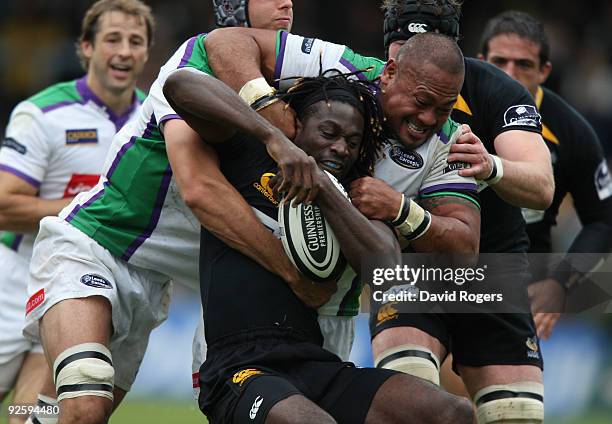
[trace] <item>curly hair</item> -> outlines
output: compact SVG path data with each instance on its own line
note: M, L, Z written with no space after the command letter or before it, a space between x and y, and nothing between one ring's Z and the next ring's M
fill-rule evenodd
M330 108L330 101L338 101L346 103L357 108L363 116L364 121L363 136L357 161L354 166L356 176L372 175L375 163L378 158L384 142L387 138L383 126L384 116L376 95L377 85L371 82L350 78L361 71L353 73L343 73L333 68L316 77L301 77L287 90L277 94L280 99L284 101L295 110L298 116L302 120L314 113L313 105L324 100Z

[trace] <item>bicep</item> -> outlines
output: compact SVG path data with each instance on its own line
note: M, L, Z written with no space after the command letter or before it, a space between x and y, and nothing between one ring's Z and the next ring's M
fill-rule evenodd
M494 144L497 155L509 161L542 163L550 167L550 153L540 133L520 130L509 130L498 135L494 140Z
M36 196L38 192L38 188L33 185L22 178L11 173L10 172L0 171L0 199L4 199L12 195L23 195Z

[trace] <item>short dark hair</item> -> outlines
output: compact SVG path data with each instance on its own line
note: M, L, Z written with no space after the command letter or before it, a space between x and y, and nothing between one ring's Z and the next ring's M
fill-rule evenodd
M93 43L96 35L99 29L99 20L102 15L107 12L118 11L130 15L140 17L145 21L147 32L147 47L150 48L153 42L153 35L155 27L155 20L151 12L151 8L140 0L99 0L88 9L82 21L81 33L76 44L78 57L84 70L88 71L89 61L83 54L81 44L83 41Z
M540 50L539 55L540 67L549 61L550 53L550 46L549 41L542 24L532 16L524 12L516 11L506 11L489 20L486 25L481 38L481 53L486 57L489 50L489 43L491 39L499 35L506 34L515 34L530 41L539 46Z
M375 83L352 78L355 73L344 74L335 69L331 69L316 77L308 77L300 78L286 91L277 93L279 97L295 109L296 113L300 119L304 120L313 113L313 105L323 101L340 101L357 108L363 117L364 123L363 136L358 158L354 166L353 172L349 173L349 178L355 178L368 175L373 175L374 166L379 156L383 144L387 138L383 126L384 116L374 90L378 88Z

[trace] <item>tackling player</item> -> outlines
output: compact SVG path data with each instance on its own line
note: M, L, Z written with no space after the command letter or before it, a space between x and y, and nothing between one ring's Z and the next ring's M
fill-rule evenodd
M540 22L524 12L508 11L493 18L486 24L481 41L481 58L498 67L525 86L533 97L543 120L543 136L550 151L555 175L555 193L553 203L546 211L523 209L531 244L530 253L546 253L551 251L551 227L555 224L560 205L567 193L572 194L574 206L583 226L567 253L593 253L589 255L568 255L562 264L551 270L544 268L532 269L534 280L529 289L539 335L546 338L550 336L552 329L564 307L567 292L570 286L577 283L603 260L612 249L612 181L599 139L590 124L574 109L552 91L542 86L553 68L549 60L549 41Z
M102 0L91 6L83 19L77 52L86 73L82 78L54 85L18 104L12 113L0 154L0 229L8 231L2 234L0 249L1 274L0 282L0 400L14 387L13 404L33 404L44 381L50 378L49 368L43 356L41 345L25 339L22 334L28 268L35 236L41 219L56 214L78 194L96 185L113 136L136 112L146 95L136 88L136 82L146 63L153 36L154 20L149 7L137 0ZM55 399L40 395L39 405L56 404ZM11 416L9 423L18 422Z
M101 179L93 189L80 195L56 217L43 218L34 248L28 289L30 298L24 333L33 338L40 336L52 367L61 408L61 422L106 422L114 406L119 403L134 381L151 330L166 318L170 281L174 280L198 288L199 222L185 204L199 205L202 191L215 198L225 198L225 192L205 183L183 191L182 181L199 183L203 179L194 176L212 160L202 155L202 144L198 135L186 125L166 102L162 90L166 78L174 72L207 71L206 57L201 47L201 37L196 36L184 43L162 69L139 113L113 140ZM269 150L284 170L286 189L305 198L316 193L316 188L309 194L316 164L266 121L261 119L260 128L248 128L260 134L265 131ZM278 262L283 248L268 248L267 237L275 238L257 219L251 210L254 223L244 237L257 242L244 249L265 265L267 260ZM291 282L303 283L303 279L286 257L281 273ZM217 224L240 218L236 215L228 216L225 207ZM269 23L271 28L286 27L286 19ZM194 208L197 218L215 211ZM253 0L249 11L256 11L256 4L267 5ZM295 190L293 184L305 189ZM186 144L197 149L185 148Z
M470 422L470 411L453 398L415 379L381 370L359 370L324 350L316 313L303 305L278 277L229 247L207 231L202 231L201 276L208 354L200 375L203 390L199 400L202 409L214 422L269 422L276 419L285 422L405 422L409 417L420 422ZM315 158L320 165L345 183L358 176L371 171L381 142L378 127L382 121L376 100L363 83L349 82L342 75L327 79L321 77L301 80L284 97L301 118L295 143ZM192 80L201 90L184 100L175 85L188 76L171 76L166 85L169 98L182 99L182 105L198 104L197 110L186 111L176 106L191 124L198 127L219 153L222 169L251 205L267 216L267 220L275 222L278 202L254 188L264 173L276 173L276 166L261 143L227 130L257 125L256 114L236 114L236 102L243 103L236 95L208 76ZM337 190L320 170L315 177L323 180L317 200L337 236L350 264L357 270L365 252L391 253L396 245L392 232L382 223L366 220ZM362 381L361 389L348 388L356 378ZM343 287L341 279L338 290L341 295L352 286ZM458 77L455 81L457 92L461 83ZM248 296L236 295L248 291Z

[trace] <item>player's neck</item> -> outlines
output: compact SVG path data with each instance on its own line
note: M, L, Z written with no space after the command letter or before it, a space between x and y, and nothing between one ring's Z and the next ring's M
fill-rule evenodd
M120 116L129 110L132 106L134 96L135 86L133 85L127 89L115 92L104 88L96 78L90 73L87 76L87 86L104 104L115 115Z

